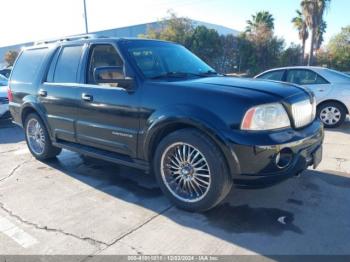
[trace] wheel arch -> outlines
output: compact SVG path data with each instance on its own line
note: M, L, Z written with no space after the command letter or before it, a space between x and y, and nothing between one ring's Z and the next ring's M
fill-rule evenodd
M157 146L161 140L171 133L182 129L191 128L196 129L201 132L208 136L224 155L225 161L230 171L232 178L235 174L239 174L240 169L238 159L226 140L219 130L211 125L201 120L194 117L190 117L186 117L166 118L154 124L148 131L146 137L144 141L143 149L145 156L146 160L152 163L153 157L155 153Z
M47 129L51 139L52 139L52 135L51 130L48 124L47 119L40 109L38 105L32 102L28 102L30 101L23 103L20 113L21 121L21 123L24 128L25 121L26 119L29 114L34 113L38 115L43 122L45 126L46 130Z
M319 109L321 105L325 104L326 103L331 103L329 102L337 103L341 105L345 108L346 112L346 114L349 114L349 110L345 104L341 101L336 99L328 99L324 100L317 105L317 109Z

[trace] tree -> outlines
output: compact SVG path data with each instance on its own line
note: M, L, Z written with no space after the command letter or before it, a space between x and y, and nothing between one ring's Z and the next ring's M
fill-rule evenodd
M300 60L300 54L302 51L303 46L302 48L300 45L296 45L292 43L290 46L281 53L279 66L296 66L299 64Z
M284 47L284 40L274 36L274 20L273 15L266 11L261 11L252 16L252 20L248 20L247 23L246 32L240 35L239 40L239 70L250 70L249 74L252 75L272 67L278 66L280 55Z
M274 28L274 19L272 15L267 11L262 11L258 12L254 15L252 15L252 19L251 20L247 20L247 24L246 31L250 33L254 31L258 28L262 26L266 27L268 30L272 31Z
M11 50L9 51L5 54L4 59L8 65L9 68L9 66L13 66L13 65L18 55L18 52L16 51Z
M308 65L312 65L313 61L314 51L316 39L317 30L321 25L323 21L323 16L325 11L329 5L331 1L332 0L302 0L301 4L302 10L302 12L305 18L307 24L311 32L311 40L309 56L308 61Z
M316 32L315 43L315 47L314 47L317 52L320 49L323 42L324 41L323 34L326 32L327 24L325 21L322 21L322 22L318 28L317 28Z
M209 29L204 26L199 26L194 29L192 36L188 38L188 48L194 53L200 57L206 62L211 65L215 67L219 64L219 59L222 55L221 41L220 36L217 31L213 29Z
M175 42L179 43L183 45L187 46L189 38L193 35L194 27L191 20L187 18L183 17L178 17L173 11L168 11L168 16L162 20L160 28L149 28L146 35L140 35L139 37L149 38L154 39L158 39Z
M350 24L349 26L342 28L341 32L333 37L330 41L328 45L326 50L322 50L318 55L320 60L319 62L328 66L336 69L342 71L350 71Z
M297 16L292 19L292 22L295 28L298 30L299 38L300 39L302 43L301 52L301 57L300 61L302 65L304 64L305 54L305 43L309 36L309 33L306 21L303 14L300 10L296 10Z

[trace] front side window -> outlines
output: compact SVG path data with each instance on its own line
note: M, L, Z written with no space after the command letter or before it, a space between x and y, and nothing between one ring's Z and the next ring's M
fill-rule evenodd
M54 74L53 81L57 83L76 83L77 81L77 74L80 61L82 53L82 46L67 46L62 49L57 62Z
M19 57L16 63L12 73L11 80L13 81L30 84L33 83L36 74L40 68L49 49L45 48L41 48L39 49L32 49L24 50Z
M103 67L119 67L122 72L123 65L123 61L116 50L112 45L106 44L102 44L100 45L96 45L91 48L89 61L88 68L87 83L92 84L96 84L94 77L94 73L96 68ZM103 79L124 79L124 74L116 71L109 72L103 73L99 76ZM116 86L116 83L109 83L103 85Z
M283 70L277 70L279 71L274 71L268 72L258 77L258 78L262 79L278 81L282 81L283 76L285 71Z
M327 82L321 77L316 73L310 70L307 70L300 69L296 70L290 70L288 71L287 80L285 81L292 83L298 84L299 85L304 85L323 84L327 84Z
M128 52L131 57L144 76L149 79L156 78L163 75L174 75L178 74L198 76L212 72L215 73L215 70L208 65L184 47L176 44L147 41L138 41L128 48Z

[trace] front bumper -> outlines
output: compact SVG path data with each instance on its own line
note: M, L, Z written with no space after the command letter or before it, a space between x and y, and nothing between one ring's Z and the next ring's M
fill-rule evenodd
M315 120L312 124L299 130L292 129L275 132L266 132L262 133L254 132L239 132L231 135L230 142L231 152L233 156L232 161L237 162L239 172L232 174L235 184L243 186L263 186L276 183L288 178L299 174L310 166L318 165L322 157L322 145L324 136L323 127L319 120ZM235 141L241 141L239 144Z

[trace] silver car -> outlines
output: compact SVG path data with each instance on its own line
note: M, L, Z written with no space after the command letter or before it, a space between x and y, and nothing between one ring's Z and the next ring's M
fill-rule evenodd
M350 76L344 73L329 69L320 67L308 67L305 66L301 67L292 67L278 68L266 71L254 77L257 78L278 81L289 82L306 87L314 93L317 101L317 114L326 127L330 128L339 127L345 120L350 111Z

